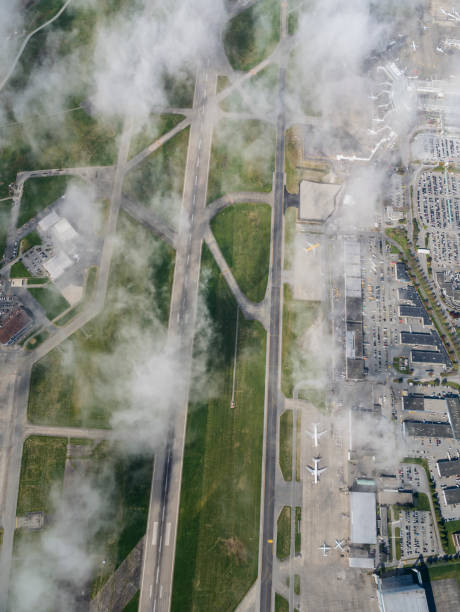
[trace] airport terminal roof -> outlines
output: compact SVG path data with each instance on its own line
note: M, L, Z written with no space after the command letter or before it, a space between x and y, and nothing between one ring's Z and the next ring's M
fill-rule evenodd
M377 540L376 515L376 496L374 492L368 492L350 491L350 498L351 535L351 542L354 544L376 544Z
M351 296L346 298L346 317L347 321L358 322L362 322L362 314L363 308L361 296L361 291L360 296L356 297Z
M446 477L454 475L460 475L460 459L454 459L450 460L448 459L442 459L437 461L438 474L442 477Z
M302 180L300 184L300 218L319 221L326 219L334 211L334 205L335 197L340 188L340 185L321 183L306 180Z
M423 422L407 420L403 422L403 432L413 437L453 438L452 428L449 423Z
M460 402L459 397L456 396L452 397L447 397L447 406L450 424L451 424L454 433L454 437L456 440L460 440Z
M446 504L456 504L460 503L460 487L454 486L456 487L449 487L442 490L445 500Z

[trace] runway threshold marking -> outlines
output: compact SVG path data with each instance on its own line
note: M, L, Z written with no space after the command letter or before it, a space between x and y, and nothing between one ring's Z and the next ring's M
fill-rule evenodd
M165 546L169 546L170 537L171 529L171 522L167 522L166 528L165 539Z
M154 546L157 544L158 530L158 521L155 521L154 523L152 537L152 546Z

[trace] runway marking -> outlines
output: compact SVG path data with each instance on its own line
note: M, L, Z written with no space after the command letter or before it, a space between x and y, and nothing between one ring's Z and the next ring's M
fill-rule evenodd
M195 187L197 184L198 176L196 174L195 179Z
M149 597L150 599L152 598L152 594L153 586L151 583L149 593Z
M198 146L198 150L201 150L202 139L200 138Z
M165 546L169 546L171 529L171 522L168 522L166 526L165 541Z
M159 577L159 573L160 567L158 563L157 567L156 576L156 583L158 584Z
M155 520L154 524L152 536L152 546L154 546L157 544L158 528L158 522L156 521Z
M194 214L193 212L191 217L192 223L194 219Z
M190 255L188 255L187 258L187 264L188 264L190 259Z
M208 73L206 73L205 76L205 82L209 81L208 80Z

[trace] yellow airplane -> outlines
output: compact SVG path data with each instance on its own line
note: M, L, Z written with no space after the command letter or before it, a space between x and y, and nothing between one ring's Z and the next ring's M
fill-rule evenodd
M305 251L308 252L309 252L320 246L320 243L315 243L317 244L310 245L310 246L305 248Z

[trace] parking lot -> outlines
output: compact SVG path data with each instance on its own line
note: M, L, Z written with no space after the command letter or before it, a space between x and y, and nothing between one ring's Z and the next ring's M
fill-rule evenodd
M400 513L401 553L401 559L417 557L421 554L425 556L437 553L436 543L432 518L430 512L426 511L413 511L405 510Z
M426 225L429 236L429 240L426 246L430 248L432 259L437 269L449 268L460 265L458 228L460 224L460 184L457 174L446 172L422 172L418 180L416 200L417 214L422 227Z

